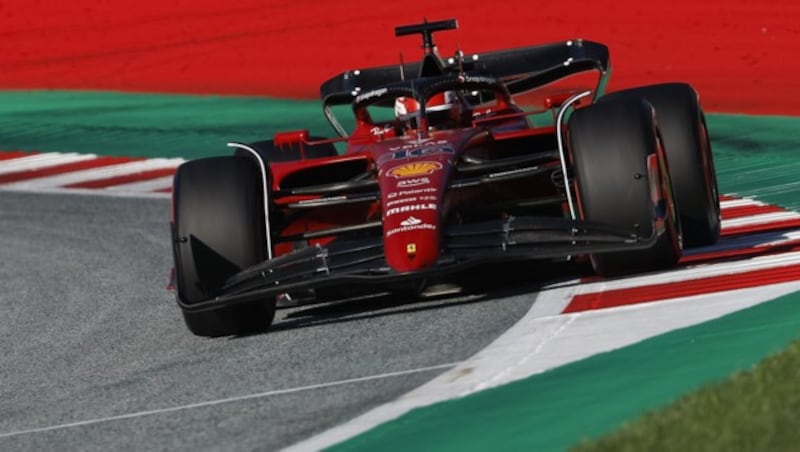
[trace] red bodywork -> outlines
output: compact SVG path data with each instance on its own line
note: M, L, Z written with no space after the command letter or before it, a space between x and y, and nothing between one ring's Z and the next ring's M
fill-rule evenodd
M502 191L511 187L500 184L489 189L455 192L448 190L459 158L476 151L485 152L501 143L537 136L555 136L555 126L531 127L526 117L532 113L523 113L511 103L502 102L488 117L485 111L473 114L475 118L467 126L448 130L409 130L405 136L389 136L385 133L372 133L376 125L363 121L347 142L346 152L336 157L272 164L272 192L281 192L283 180L308 170L329 167L333 173L337 165L347 162L363 162L364 167L374 172L378 182L380 196L373 203L315 209L302 214L282 230L283 237L359 223L380 220L386 261L393 270L401 273L418 271L435 265L439 258L441 231L453 211L471 202L480 202L488 197L502 196ZM276 135L275 142L291 138L297 143L309 144L307 131L296 131ZM313 200L316 196L293 196L275 199L276 204L285 206L300 201ZM546 107L554 108L567 97L562 94L546 99ZM276 245L276 256L286 253L296 248L286 243ZM310 245L329 243L334 237L323 237L310 240ZM543 186L525 188L532 194L542 195ZM559 205L558 211L566 210Z

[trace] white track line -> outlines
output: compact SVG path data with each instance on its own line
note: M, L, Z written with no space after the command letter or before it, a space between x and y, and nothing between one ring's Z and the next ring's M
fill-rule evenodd
M60 153L43 153L0 161L0 174L6 174L24 171L29 171L65 164L96 159L98 157L93 154L88 154L68 153L64 154Z
M327 388L368 381L384 379L455 367L461 363L456 362L374 375L305 386L263 392L227 398L213 400L165 408L123 414L119 415L34 428L0 433L0 438L4 438L21 435L59 430L89 425L161 414L191 409L208 407L217 405L263 398L274 396Z

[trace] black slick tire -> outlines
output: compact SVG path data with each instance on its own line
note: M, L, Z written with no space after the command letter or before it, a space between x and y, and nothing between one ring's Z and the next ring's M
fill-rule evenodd
M640 99L624 99L619 101L600 103L575 111L568 123L569 146L580 211L583 219L631 229L637 224L639 236L649 237L655 226L647 159L654 155L658 157L660 167L668 171L665 157L659 147L657 130L654 123L652 106ZM669 187L669 173L658 184L668 212L665 230L655 245L648 249L594 254L590 257L595 271L602 276L614 276L670 268L676 264L680 256L680 229L673 216L677 209L672 198Z
M190 161L180 166L175 174L173 193L173 252L175 264L178 300L186 306L214 299L229 276L267 259L262 181L259 168L252 160L244 157L230 156L206 158ZM275 316L275 299L237 304L205 311L182 310L185 322L191 332L200 336L222 336L248 333L267 328Z
M685 247L691 247L712 245L719 239L721 226L719 198L711 144L704 116L697 93L692 86L685 83L666 83L635 88L608 94L601 102L613 101L617 99L642 98L648 101L655 109L657 122L668 158L676 200L680 208L680 217Z

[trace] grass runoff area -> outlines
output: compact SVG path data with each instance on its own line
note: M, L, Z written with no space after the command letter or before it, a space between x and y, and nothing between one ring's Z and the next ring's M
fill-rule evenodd
M751 370L737 373L725 382L712 385L683 397L662 410L650 412L638 419L625 424L618 430L600 439L583 443L569 450L576 452L624 451L685 451L702 450L725 451L800 451L800 431L797 427L800 410L800 394L797 384L800 379L800 341L795 341L785 350L762 361Z

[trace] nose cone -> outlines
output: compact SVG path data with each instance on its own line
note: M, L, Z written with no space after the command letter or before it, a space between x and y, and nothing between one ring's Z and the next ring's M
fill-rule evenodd
M417 159L405 159L387 162L381 165L380 187L382 195L384 239L384 246L387 262L397 272L406 272L418 270L434 265L438 259L440 250L441 209L442 195L446 170L449 165L446 154Z

